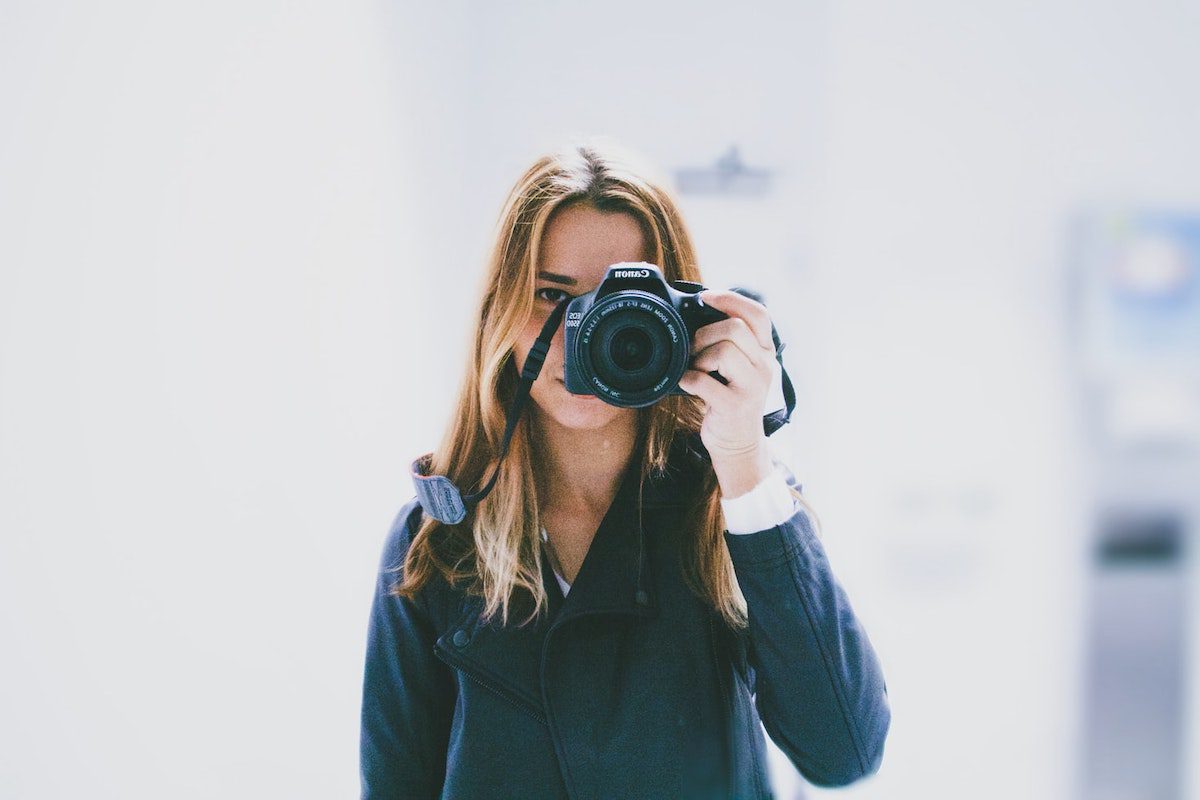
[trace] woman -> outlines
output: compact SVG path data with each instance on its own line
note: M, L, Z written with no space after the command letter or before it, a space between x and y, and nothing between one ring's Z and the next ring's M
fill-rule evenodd
M808 780L822 786L843 786L878 770L890 721L886 688L876 655L828 564L809 509L789 471L770 456L762 416L776 355L770 318L764 306L735 292L706 290L701 300L729 316L698 329L679 393L642 408L623 408L565 390L562 327L555 334L501 467L495 472L521 369L550 314L568 298L594 290L612 263L645 261L659 266L666 280L701 282L692 244L674 200L654 172L610 143L592 141L538 159L514 186L504 208L480 293L477 331L453 416L438 449L413 464L417 476L444 475L466 490L496 477L490 493L457 524L441 523L412 499L397 514L384 547L370 620L362 701L361 773L364 798L770 798L762 726Z

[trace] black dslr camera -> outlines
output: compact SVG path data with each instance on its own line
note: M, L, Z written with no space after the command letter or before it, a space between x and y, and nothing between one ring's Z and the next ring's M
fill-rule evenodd
M675 281L669 286L656 265L639 262L611 265L599 286L593 292L556 304L524 361L514 399L506 411L505 430L497 461L482 489L466 495L445 475L429 475L429 454L413 462L412 474L423 511L444 524L456 525L492 490L532 386L541 371L553 336L566 313L564 367L566 388L574 394L597 396L613 406L644 407L668 395L688 395L677 384L689 365L694 333L704 325L727 318L726 314L703 304L698 296L706 287L694 282ZM783 346L772 324L772 339L780 366L785 408L763 416L763 431L768 437L789 420L795 406L795 393L781 357ZM690 432L688 449L702 458L709 458L699 432ZM735 287L734 291L761 302L756 293ZM717 371L708 371L717 380L728 383Z
M697 295L707 287L686 280L667 283L656 265L641 262L610 265L603 281L591 292L572 299L566 307L564 380L567 390L576 395L594 395L614 406L643 408L668 395L688 395L677 384L691 361L692 337L701 326L727 318L726 314L701 302ZM708 373L725 382L717 372Z

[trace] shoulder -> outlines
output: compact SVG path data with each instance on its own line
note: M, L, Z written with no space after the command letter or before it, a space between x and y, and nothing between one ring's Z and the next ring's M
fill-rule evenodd
M414 496L400 508L393 518L384 543L379 565L379 578L387 585L394 585L402 580L404 565L414 537L425 518L418 498ZM416 593L417 604L438 626L444 626L457 603L442 574L433 569L428 579Z
M391 522L386 536L380 561L380 571L395 569L402 565L411 544L412 538L421 524L422 510L417 498L413 497L401 507Z
M385 538L378 565L377 578L381 592L390 593L391 588L403 581L405 564L412 540L420 524L421 516L420 504L414 498L404 504L393 518ZM424 587L418 594L418 605L427 609Z

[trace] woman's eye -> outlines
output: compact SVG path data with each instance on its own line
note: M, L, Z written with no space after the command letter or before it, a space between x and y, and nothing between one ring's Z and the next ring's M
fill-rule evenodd
M551 287L544 287L536 291L536 296L556 305L569 295L562 290ZM556 293L561 296L555 297L548 297L542 294L546 292Z

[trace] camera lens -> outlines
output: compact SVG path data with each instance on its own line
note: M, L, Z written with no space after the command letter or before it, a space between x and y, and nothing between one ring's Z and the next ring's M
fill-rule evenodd
M610 341L609 354L612 362L624 371L633 371L644 369L649 363L652 352L652 343L650 337L645 331L635 327L627 327L617 332Z
M600 380L617 390L625 392L641 392L649 389L663 378L668 370L672 352L668 333L660 321L650 314L640 310L625 308L610 315L597 325L592 341L592 366Z
M690 340L682 319L674 307L661 297L635 289L625 289L605 296L584 313L578 324L578 333L572 346L574 355L568 357L572 367L593 393L610 404L626 407L642 407L655 402L670 392L686 368Z

